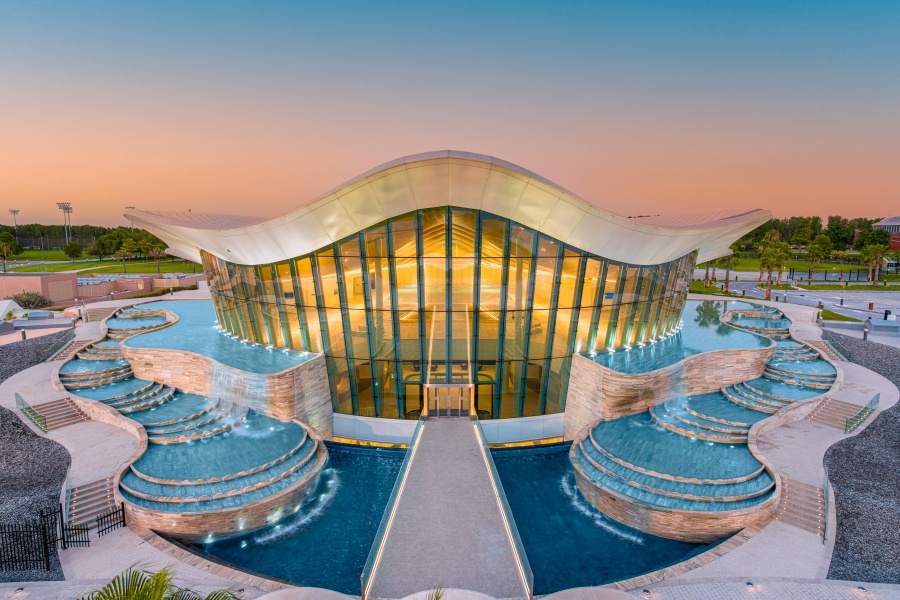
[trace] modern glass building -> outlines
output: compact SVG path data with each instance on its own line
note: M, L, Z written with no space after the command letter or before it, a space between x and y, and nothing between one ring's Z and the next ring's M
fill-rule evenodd
M527 417L564 411L570 361L574 353L624 349L668 336L677 327L696 260L726 253L727 245L771 216L765 211L663 220L656 218L626 219L597 208L529 172L491 157L447 152L404 158L374 170L282 218L263 222L219 215L133 211L126 216L170 243L172 253L203 262L220 326L241 339L270 346L325 354L335 412L369 417L418 418L428 388L465 385L481 419Z

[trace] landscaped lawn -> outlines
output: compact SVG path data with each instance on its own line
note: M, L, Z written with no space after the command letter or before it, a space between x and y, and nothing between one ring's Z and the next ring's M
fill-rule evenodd
M8 271L15 272L58 272L76 270L81 270L94 266L101 268L117 264L117 262L112 260L97 261L96 259L90 260L79 259L74 262L68 261L57 263L41 265L31 265L19 267L11 267Z
M202 273L202 266L198 264L183 260L172 261L164 260L159 264L161 273L193 273L192 265L196 265L196 273ZM153 261L145 262L127 262L127 273L132 274L153 274L157 273L157 264ZM84 274L92 273L103 274L121 274L123 271L121 262L114 262L114 266L109 266L97 269L91 269L82 273Z
M822 320L846 321L857 322L861 322L861 320L856 318L843 315L832 311L827 309L822 309Z
M22 254L15 256L16 260L67 260L68 258L62 250L25 250Z
M895 292L900 291L900 285L884 285L880 284L874 287L871 283L865 284L840 286L839 284L830 284L797 284L800 289L816 291L871 292Z
M700 294L722 295L726 295L723 290L718 287L714 286L705 287L703 281L699 280L692 280L689 287L689 293ZM728 295L732 295L730 292Z

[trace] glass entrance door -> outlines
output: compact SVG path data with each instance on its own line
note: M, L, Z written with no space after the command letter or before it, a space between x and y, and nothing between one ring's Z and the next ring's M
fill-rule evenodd
M425 389L427 411L428 417L469 417L471 409L474 385L470 384L426 384Z

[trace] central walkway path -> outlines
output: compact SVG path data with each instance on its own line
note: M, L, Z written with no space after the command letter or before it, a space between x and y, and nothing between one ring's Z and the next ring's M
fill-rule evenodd
M396 599L441 585L445 588L460 588L481 592L497 598L524 598L526 593L502 513L492 486L491 475L482 453L474 422L466 418L436 418L426 422L409 469L405 486L397 501L396 511L373 576L369 597Z

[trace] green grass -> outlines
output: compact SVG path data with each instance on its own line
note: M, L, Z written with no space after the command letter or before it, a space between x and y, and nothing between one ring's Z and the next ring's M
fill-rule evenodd
M703 281L699 280L692 280L689 287L689 293L697 294L726 295L725 292L718 287L713 286L705 287ZM728 295L732 295L730 292Z
M773 283L771 290L779 290L783 291L788 290L792 290L794 289L790 284L785 284L777 285ZM756 287L760 289L766 289L766 283L759 283Z
M68 260L68 258L62 250L26 250L22 254L15 256L16 260Z
M168 261L160 261L160 273L192 273L192 263L189 261L179 260L174 262ZM157 274L157 267L154 261L148 262L129 262L127 265L127 274ZM107 274L121 274L123 270L120 262L115 262L113 266L96 269L91 269L82 273L86 274L88 273ZM196 273L202 273L202 267L197 264L196 269Z
M75 262L68 261L63 263L50 264L46 265L32 265L15 268L10 268L10 272L21 272L19 273L34 272L38 273L43 272L53 273L65 271L80 270L92 267L102 268L118 264L117 261L110 260L98 261L89 261L80 260Z
M110 274L122 273L122 262L114 260L105 260L90 262L77 261L74 263L70 262L48 265L33 265L16 268L10 268L10 271L23 273L28 272L58 272L76 270L82 275L91 273ZM162 260L160 264L160 273L192 273L192 262L181 260L176 261ZM156 263L152 261L128 261L127 266L127 274L157 273ZM203 272L199 263L196 268L197 273Z
M861 320L856 318L843 315L824 308L822 310L822 320L844 321L857 322L861 322Z
M900 285L883 285L879 283L878 287L870 284L854 285L841 286L838 284L815 284L811 285L805 284L798 284L799 288L804 290L817 291L872 292L895 292L900 291Z

